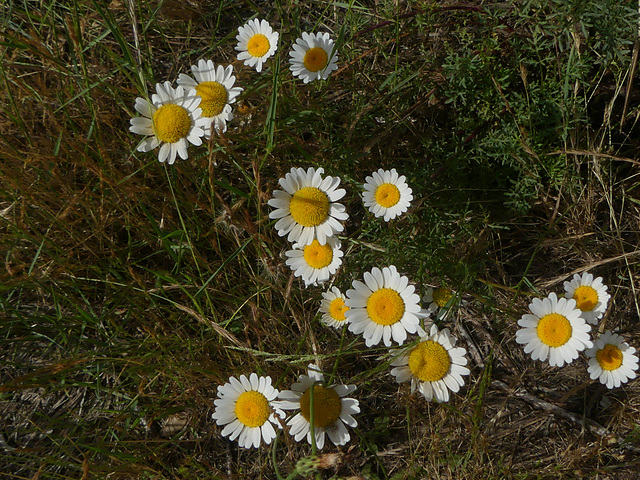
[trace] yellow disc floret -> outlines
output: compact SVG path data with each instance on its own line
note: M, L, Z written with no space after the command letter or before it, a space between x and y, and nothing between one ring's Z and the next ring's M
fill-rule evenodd
M188 135L191 127L191 120L188 112L184 107L173 104L166 104L157 109L152 118L155 135L160 142L170 143L174 143Z
M328 57L327 53L323 48L319 47L315 47L308 50L305 55L303 61L305 68L311 72L317 72L325 68L328 62Z
M341 399L333 388L329 388L319 385L314 385L314 425L318 427L326 427L332 425L339 419L342 409ZM302 416L309 422L311 421L310 412L310 395L311 387L303 393L300 399L300 407Z
M213 81L201 82L196 87L196 92L202 99L200 105L203 117L213 117L221 113L228 100L228 93L225 87L218 82Z
M452 297L454 293L449 289L445 287L440 287L433 291L433 300L439 308L445 307Z
M244 425L248 427L260 427L268 420L270 413L269 403L267 399L263 394L256 391L248 391L242 393L238 398L235 405L235 413L238 420Z
M423 381L432 382L440 380L445 377L449 370L451 363L451 359L447 350L439 343L432 340L427 340L417 345L410 353L408 363L409 368L414 376Z
M596 290L593 287L584 285L577 288L574 293L573 298L576 302L577 308L583 311L592 311L598 303L598 295Z
M318 269L324 268L329 266L333 259L333 248L328 244L322 245L315 239L310 245L304 247L304 258L306 263L313 268Z
M347 320L345 314L349 309L342 298L335 298L330 304L329 308L329 312L331 316L334 320L341 321Z
M369 316L374 323L381 325L392 325L401 320L405 312L405 304L400 294L395 290L388 288L382 288L372 293L367 300L366 309Z
M569 321L565 316L556 313L552 313L542 317L539 322L537 328L537 335L543 343L551 347L559 347L567 343L572 335L572 327Z
M596 352L596 358L600 367L604 370L610 371L618 369L622 365L623 357L622 351L615 345L611 344L607 344L604 348L601 349Z
M390 208L394 206L399 202L400 198L400 192L397 186L390 183L386 183L381 185L376 189L375 194L375 199L377 203L381 206L385 208Z
M292 218L299 224L305 227L312 227L317 226L324 222L329 215L329 210L330 204L328 196L320 189L313 187L306 187L297 191L292 197L289 207Z
M270 43L268 39L265 35L261 34L256 34L251 37L248 42L247 46L247 50L250 55L254 57L262 57L267 54L270 48Z

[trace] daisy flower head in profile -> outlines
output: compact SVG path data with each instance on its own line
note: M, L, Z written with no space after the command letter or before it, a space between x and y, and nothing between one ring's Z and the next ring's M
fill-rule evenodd
M382 216L384 221L389 221L397 217L406 212L413 198L411 188L407 185L405 175L399 176L395 169L387 170L380 169L376 172L373 172L371 176L367 176L365 180L363 196L364 205L374 214L376 218Z
M225 132L227 128L226 124L233 118L231 104L235 103L237 97L244 89L234 86L236 78L233 74L233 66L229 65L225 68L220 65L216 66L213 61L200 59L198 64L191 67L194 78L185 74L180 74L176 83L202 98L200 105L202 116L208 119L208 124L205 128L205 137L210 138L213 126L217 132Z
M427 401L446 402L450 399L449 391L456 393L464 384L463 376L469 375L470 371L467 367L466 349L459 347L455 347L456 338L450 334L448 328L438 332L437 326L433 324L428 335L425 331L420 333L421 341L412 348L398 351L392 353L395 357L391 364L394 368L390 371L398 383L411 381L411 394L417 389Z
M419 304L420 297L415 293L415 287L409 284L408 278L399 274L395 266L389 266L382 269L375 267L369 272L364 272L364 282L356 280L352 284L352 289L347 290L345 303L349 310L345 313L349 323L349 331L355 334L362 334L367 347L377 345L382 339L387 347L391 345L392 339L399 344L403 344L407 337L407 333L416 333L419 328L419 318L425 316Z
M135 103L135 109L143 116L131 118L130 123L130 131L134 133L149 136L138 145L137 150L143 152L147 152L159 146L158 158L160 162L174 163L177 155L185 161L188 157L187 147L189 143L198 146L202 144L202 138L207 121L202 115L202 111L199 106L201 99L180 86L174 89L168 81L163 84L156 84L156 93L152 95L151 101L138 97Z
M263 440L266 444L270 444L276 434L273 424L280 428L276 415L284 419L285 414L279 407L276 399L279 393L272 385L271 377L259 377L253 372L248 378L244 374L237 379L231 376L227 384L218 387L218 397L214 402L215 410L212 416L218 425L224 425L222 435L227 436L233 441L237 439L240 446L244 448L257 448Z
M237 57L239 61L244 61L244 64L250 67L255 67L257 72L261 72L264 62L274 54L277 48L279 33L274 31L268 22L265 20L252 19L242 26L238 28L239 33L236 37L238 43L235 49L240 52Z
M287 259L285 263L293 270L295 276L303 279L306 287L320 284L328 280L336 271L342 263L342 258L343 254L340 241L335 237L328 237L325 244L320 244L317 239L313 240L311 244L304 246L299 244L295 244L293 249L286 252Z
M603 316L606 310L610 296L607 292L607 286L603 284L603 277L594 278L591 273L584 272L582 275L574 274L573 280L564 282L565 294L565 298L571 298L575 300L577 308L582 311L582 316L589 324L596 325Z
M290 390L282 391L279 396L281 408L287 410L300 410L287 421L291 434L297 442L306 437L308 443L312 444L311 429L311 393L313 389L313 417L315 442L318 449L323 449L326 435L330 441L337 446L345 445L351 438L346 426L357 427L357 421L352 416L360 412L358 400L346 397L356 390L356 385L338 385L326 386L323 375L316 365L309 363L307 375L301 375L298 382L294 383Z
M305 246L311 244L315 238L321 244L327 243L327 239L343 231L343 226L340 222L348 218L344 205L337 203L347 192L343 189L339 189L340 179L336 177L322 177L324 169L311 167L306 171L302 168L294 168L278 181L283 190L277 190L273 192L273 197L267 202L270 206L276 208L268 215L272 219L279 219L274 226L281 237L287 235L287 240Z
M301 38L297 39L290 54L290 69L293 75L302 79L305 84L318 79L326 80L333 71L337 70L337 65L338 55L334 52L335 44L328 33L311 33L303 32Z
M516 332L516 342L524 345L524 352L531 355L532 359L544 361L548 358L550 365L562 367L565 363L569 364L578 357L579 352L593 346L589 336L591 327L581 316L581 311L577 309L575 300L563 298L558 299L555 293L551 293L546 299L535 298L529 306L531 314L524 314L518 322L521 329Z
M345 297L335 285L334 287L322 294L323 298L319 311L322 315L322 322L326 325L336 328L340 328L347 323L346 313L349 309L345 303Z
M636 370L638 370L638 357L635 355L636 349L628 345L620 335L615 334L610 331L606 331L599 338L594 341L593 347L587 350L586 354L589 359L589 364L588 371L592 380L598 380L609 389L620 387L621 384L636 377Z

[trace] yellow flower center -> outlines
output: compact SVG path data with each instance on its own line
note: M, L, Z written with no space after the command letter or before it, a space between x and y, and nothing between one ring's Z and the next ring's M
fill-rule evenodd
M318 240L314 240L310 245L304 247L304 259L308 265L315 269L319 269L327 267L330 265L333 259L333 249L329 244L321 245Z
M397 291L389 288L383 288L374 292L370 295L366 305L367 312L372 321L380 325L391 325L396 323L401 320L405 312L405 305L403 299Z
M565 316L555 313L551 313L541 318L537 327L537 335L542 342L551 347L559 347L565 344L571 338L572 332L572 327L569 321Z
M159 141L167 143L174 143L188 135L191 125L191 120L188 112L184 107L173 104L165 104L156 110L152 118L155 135Z
M269 403L267 399L263 394L256 391L248 391L242 393L238 398L235 405L235 412L236 416L241 423L248 427L260 427L268 420L270 413Z
M598 295L595 289L590 286L584 286L584 285L577 288L574 293L573 298L576 302L577 308L583 311L592 311L598 303Z
M623 357L622 351L615 345L611 344L607 344L604 348L601 349L596 352L596 358L600 366L604 370L610 371L618 369L622 365Z
M328 196L320 189L313 187L306 187L297 191L292 197L289 207L292 218L299 224L305 227L310 227L317 226L326 220L329 215L329 210L330 204Z
M261 34L254 34L249 40L247 45L247 49L248 53L254 57L262 57L267 54L270 48L270 43L268 39L265 35Z
M449 289L445 287L439 287L433 292L432 296L433 300L440 308L445 307L453 295L453 292Z
M409 356L408 365L413 375L423 381L433 382L443 379L448 372L451 364L451 360L448 351L439 343L432 340L428 340L418 344L411 352Z
M315 47L308 50L305 55L303 61L305 68L311 72L316 72L321 70L325 68L328 62L328 54L323 48L319 47Z
M222 112L228 99L228 94L226 88L220 83L213 81L201 82L196 87L196 92L202 99L200 105L203 117L214 117Z
M333 388L329 388L319 385L314 385L314 425L318 427L326 427L332 425L339 419L342 409L341 399ZM301 413L306 420L310 423L310 395L311 387L303 393L300 399L300 403Z
M341 321L346 320L345 312L349 310L342 298L335 298L330 304L329 308L329 312L331 316L334 320Z
M398 188L394 184L386 183L381 185L376 189L375 194L375 198L377 203L381 206L385 208L389 208L395 206L399 202L400 198L400 192Z

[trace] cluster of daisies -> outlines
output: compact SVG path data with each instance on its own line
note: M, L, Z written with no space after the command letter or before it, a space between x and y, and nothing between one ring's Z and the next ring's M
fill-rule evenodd
M450 290L428 291L429 308L423 310L414 286L393 265L381 268L375 267L363 274L363 281L355 280L344 296L335 285L324 293L320 308L324 323L337 329L346 325L352 333L362 335L368 348L383 342L386 347L404 344L410 334L417 334L418 338L409 348L391 349L391 373L399 383L410 382L412 394L417 389L428 401L447 402L450 397L449 391L457 392L464 383L463 376L469 375L465 348L455 347L456 340L447 329L440 330L429 318L431 313L448 305L454 296ZM270 377L231 377L228 383L219 387L213 417L223 428L222 433L246 448L256 447L262 442L271 443L285 416L284 409L297 411L286 422L290 434L297 441L304 439L322 449L326 435L334 445L343 445L351 439L346 426L355 427L357 423L353 416L360 411L358 401L348 396L356 390L355 385L328 385L317 365L311 364L290 390L279 392L272 386ZM345 206L337 202L347 193L340 186L340 178L323 175L325 170L294 168L278 181L283 190L276 190L268 203L274 209L270 214L278 234L292 243L292 249L286 252L286 263L306 286L317 285L329 280L341 264L342 254L337 236L344 228L342 222L348 219ZM365 179L362 197L364 204L374 216L389 221L406 212L413 197L405 178L394 170L386 171L380 169Z
M337 328L347 327L351 333L362 336L367 347L383 344L390 348L391 373L398 383L410 382L412 393L418 390L427 401L447 402L464 384L463 376L469 375L465 348L456 347L456 339L447 328L439 329L453 303L459 300L454 292L444 287L428 290L422 301L407 277L392 265L381 268L374 267L343 294L335 285L323 293L320 308L323 324ZM278 391L269 376L242 375L219 387L213 418L223 429L221 433L245 448L257 448L263 441L269 445L286 421L288 431L297 442L304 439L322 449L326 438L339 447L351 440L347 427L358 426L354 415L360 412L358 400L350 397L357 386L328 383L318 366L311 363L290 390ZM608 330L592 343L589 332L603 316L610 297L601 279L586 273L565 284L565 298L558 298L554 292L544 299L534 299L529 307L531 312L520 319L516 340L534 360L548 360L553 367L573 362L583 350L589 359L588 374L612 389L635 377L639 359L622 337ZM130 132L147 136L136 148L144 153L159 147L158 161L173 164L177 157L188 159L188 144L199 146L216 132L223 133L233 116L232 106L243 89L236 86L232 64L224 67L209 60L201 60L190 68L192 75L180 74L175 89L170 82L158 83L151 100L136 98L135 109L142 115L131 119ZM291 243L285 263L306 287L319 285L331 279L341 266L343 254L338 236L344 229L343 222L350 218L344 205L339 202L346 194L338 177L324 176L323 168L293 168L278 182L283 190L275 190L268 204L275 209L268 215L275 220L276 231ZM405 177L392 170L379 169L365 179L362 195L363 204L376 217L388 222L407 212L413 197ZM327 33L305 33L295 41L289 54L290 72L305 83L320 79L326 80L337 67L336 45ZM237 42L238 60L260 72L268 59L277 51L280 35L264 20L253 19L238 29ZM418 336L405 347L410 334ZM295 412L286 420L285 409Z
M592 341L590 335L593 326L597 326L606 311L610 296L601 278L585 272L581 275L575 274L572 280L564 282L565 294L564 298L560 298L554 293L543 299L535 298L529 306L531 313L524 315L517 323L522 328L516 332L516 342L523 345L525 353L530 354L533 360L549 361L549 365L561 367L578 358L580 352L584 351L588 359L588 372L593 380L598 380L609 388L616 388L630 379L635 378L638 367L638 359L635 348L629 346L622 337L608 330Z
M235 86L232 64L224 67L209 60L201 60L191 67L192 75L180 74L177 80L178 86L174 88L169 81L156 84L156 91L149 100L137 97L134 108L143 116L131 118L130 131L147 137L137 147L138 151L147 152L159 147L158 161L173 164L178 156L185 161L188 157L188 145L201 146L203 139L210 139L214 131L221 133L226 131L228 122L233 118L232 105L243 89ZM317 79L326 80L332 71L337 70L337 54L334 42L327 33L304 33L296 41L290 53L290 69L293 75L307 83ZM266 20L252 19L238 29L237 42L238 60L260 72L268 58L274 55L278 47L279 33L274 31Z

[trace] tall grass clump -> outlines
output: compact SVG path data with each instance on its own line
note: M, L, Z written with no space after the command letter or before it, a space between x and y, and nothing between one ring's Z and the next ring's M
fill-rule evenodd
M604 280L611 298L601 319L591 329L592 338L610 330L638 349L638 246L640 240L637 151L639 95L635 77L639 44L637 3L626 1L511 0L503 3L376 2L253 2L46 0L5 2L0 9L0 249L5 266L0 272L0 471L8 478L269 478L303 476L377 479L634 477L640 440L638 380L610 389L589 376L587 352L562 369L534 361L515 340L521 318L534 298L563 293L563 282L587 271ZM329 286L346 293L367 272L392 265L407 278L442 333L446 327L464 351L470 373L447 403L430 402L390 374L399 360L381 343L369 346L347 327L327 328L318 309ZM338 447L328 440L322 449L289 436L288 416L273 428L283 428L271 444L244 450L213 419L219 387L240 376L270 377L274 387L296 399L294 383L313 372L313 364L323 373L318 396L356 386L340 397L358 400L357 427L348 426L349 441ZM240 93L225 132L217 132L172 165L158 162L158 151L141 152L137 148L143 137L128 131L137 98L151 100L157 83L172 82L203 59L232 67ZM339 179L348 218L338 236L344 256L336 273L322 286L306 285L286 264L290 243L276 231L269 201L290 169L312 167ZM304 83L289 70L289 51L303 32L328 32L339 60L327 79ZM386 223L362 205L365 178L380 169L404 174L413 196L407 211ZM279 35L278 49L259 72L236 58L237 30L251 18L266 19Z

